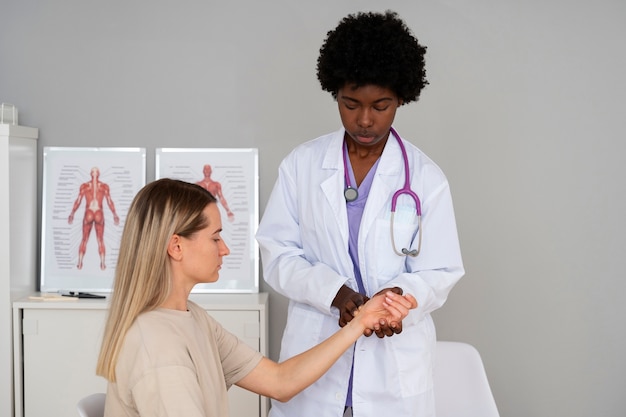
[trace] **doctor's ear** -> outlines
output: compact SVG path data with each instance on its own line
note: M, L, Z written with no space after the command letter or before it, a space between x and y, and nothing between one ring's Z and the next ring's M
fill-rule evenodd
M173 234L168 243L167 250L168 254L172 259L176 260L180 260L182 257L182 240L179 235Z

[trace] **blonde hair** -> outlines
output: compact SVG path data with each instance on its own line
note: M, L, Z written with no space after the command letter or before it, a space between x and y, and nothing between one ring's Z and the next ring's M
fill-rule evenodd
M208 219L202 214L207 205L216 202L215 197L200 186L177 180L164 178L150 183L141 189L135 197L129 209L122 234L111 301L96 370L97 374L112 382L116 380L115 369L124 338L128 330L141 313L155 309L164 302L169 293L171 284L171 274L167 246L172 235L187 237L206 226Z

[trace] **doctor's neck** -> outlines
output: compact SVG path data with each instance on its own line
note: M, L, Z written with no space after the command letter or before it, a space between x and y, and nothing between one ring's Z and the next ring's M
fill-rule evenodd
M389 137L389 132L383 138L367 137L359 137L355 138L347 132L344 137L348 153L350 157L365 158L371 158L372 156L379 157L382 153Z

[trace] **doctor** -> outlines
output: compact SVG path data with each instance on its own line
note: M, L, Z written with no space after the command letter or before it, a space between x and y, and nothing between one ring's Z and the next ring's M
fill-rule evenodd
M298 146L283 161L256 236L260 246L265 280L278 292L289 298L288 317L282 340L280 361L292 357L315 345L352 320L354 309L385 289L414 294L419 304L405 319L360 338L321 379L286 403L272 402L271 417L326 417L435 416L432 371L436 333L430 313L443 305L450 291L464 273L448 180L438 166L415 146L401 138L392 126L398 107L416 100L426 83L424 61L425 49L395 12L361 13L346 16L328 35L320 50L316 72L322 88L336 99L343 128Z

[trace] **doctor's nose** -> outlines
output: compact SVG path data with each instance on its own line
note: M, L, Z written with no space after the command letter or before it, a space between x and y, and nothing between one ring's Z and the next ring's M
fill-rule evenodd
M373 118L370 110L368 109L364 109L359 112L357 116L357 123L359 127L366 127L364 128L371 127L373 124Z

